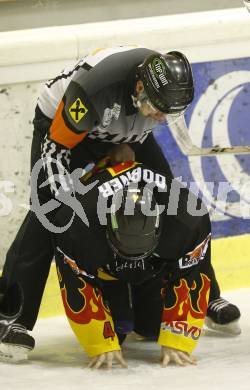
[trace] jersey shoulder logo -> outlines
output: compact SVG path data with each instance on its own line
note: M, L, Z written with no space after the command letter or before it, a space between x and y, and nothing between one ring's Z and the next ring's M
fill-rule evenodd
M83 117L87 114L88 110L88 109L83 103L80 98L77 98L70 107L69 109L69 113L71 117L75 123L79 123Z
M189 252L183 257L179 259L179 267L182 269L191 267L198 264L199 262L203 260L207 251L208 246L211 239L211 232L202 243L197 246L196 246L194 250Z

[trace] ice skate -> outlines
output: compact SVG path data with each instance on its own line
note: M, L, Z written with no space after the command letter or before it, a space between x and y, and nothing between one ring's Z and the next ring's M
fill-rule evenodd
M25 327L19 324L15 323L9 327L0 344L0 361L5 362L10 362L15 363L27 360L29 352L33 350L35 346L35 341L33 337L29 335Z
M230 335L238 335L242 332L239 323L239 319L241 315L238 307L232 304L223 298L221 297L217 299L210 302L208 306L207 315L205 320L205 324L208 329Z

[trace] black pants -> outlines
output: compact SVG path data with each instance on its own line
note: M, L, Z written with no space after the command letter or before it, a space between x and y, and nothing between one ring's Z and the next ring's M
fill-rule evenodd
M102 286L103 296L105 300L110 308L116 333L121 344L125 339L127 334L133 331L147 338L157 338L159 335L161 321L164 302L161 293L164 286L163 277L161 276L157 276L139 285L133 286L120 281L103 281Z
M24 220L17 234L15 239L7 253L6 259L3 270L3 276L7 281L9 285L17 281L21 284L24 292L24 308L23 313L18 321L30 330L32 330L36 321L42 297L54 252L50 232L44 228L38 220L33 212L29 211ZM114 146L112 143L106 143L86 138L72 150L71 166L70 167L71 171L79 167L83 168L90 162L96 162L106 156L107 152ZM133 149L135 150L136 160L145 164L151 168L169 175L172 175L170 167L154 137L150 134L143 144L132 144ZM40 157L41 151L41 143L50 126L51 121L43 115L37 107L34 122L34 132L31 153L31 169ZM219 287L215 277L213 269L211 267L212 292L211 297L216 298L220 295ZM46 201L46 194L43 199Z

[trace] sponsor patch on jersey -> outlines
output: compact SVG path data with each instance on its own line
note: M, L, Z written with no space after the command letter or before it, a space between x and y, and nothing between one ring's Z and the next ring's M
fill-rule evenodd
M199 338L201 334L202 329L199 327L192 325L185 321L171 321L168 323L161 323L161 330L171 332L171 333L179 336L183 336L187 338L192 338L196 342Z
M189 252L184 256L179 259L179 268L183 269L191 267L197 264L202 260L204 259L208 246L209 242L211 238L211 234L209 234L203 242L196 247L193 251Z
M118 120L121 110L121 106L116 103L115 102L112 108L106 108L104 111L104 113L102 123L102 128L104 128L108 127L111 123L113 119Z
M76 262L68 256L58 247L57 246L57 251L63 256L62 258L64 263L69 265L73 272L78 275L82 275L90 278L93 279L96 277L92 275L87 273L83 270L79 268Z
M83 103L80 98L77 98L74 102L70 107L69 109L69 113L71 117L75 123L79 123L83 117L87 114L88 110L88 109Z

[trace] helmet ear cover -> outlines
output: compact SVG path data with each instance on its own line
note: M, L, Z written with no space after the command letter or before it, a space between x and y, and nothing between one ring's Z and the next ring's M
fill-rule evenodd
M141 202L145 202L145 198L148 196L148 192L146 195L141 192L132 192L130 193L128 189L124 189L122 196L122 201L119 209L115 208L115 201L112 202L110 215L108 215L107 230L107 240L111 248L119 257L130 260L136 260L143 259L150 256L158 244L160 238L161 228L161 220L159 212L159 208L155 201L152 192L150 196L152 200L151 204L155 207L155 215L144 215L141 209ZM134 202L134 208L133 213L126 213L129 202Z
M183 54L177 51L172 51L164 55L158 54L153 54L146 58L144 62L138 67L138 71L139 77L143 83L147 95L150 101L155 108L164 113L174 113L184 111L188 105L193 101L194 91L192 70L188 60Z

